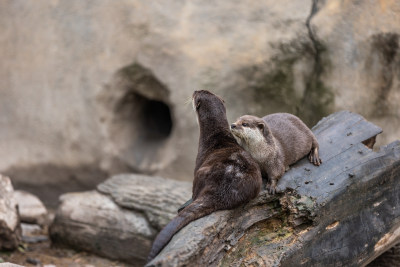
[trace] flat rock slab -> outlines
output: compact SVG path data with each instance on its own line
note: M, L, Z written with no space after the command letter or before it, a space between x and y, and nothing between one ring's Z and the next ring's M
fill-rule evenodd
M10 178L0 175L0 250L11 250L17 248L20 242L21 238L21 231L18 212L17 206L17 202L14 196L13 186L12 186Z
M146 259L153 240L158 231L172 218L176 215L177 210L191 195L191 184L187 182L179 182L161 178L141 175L126 174L114 176L98 186L98 191L91 191L79 193L71 193L60 196L61 203L56 213L55 219L50 228L51 239L56 243L70 246L77 249L89 251L106 257L143 265Z
M320 154L324 164L318 167L312 165L305 159L295 164L282 178L278 184L279 194L271 196L264 191L257 198L245 205L234 210L216 212L191 223L178 232L163 250L148 266L339 266L359 266L367 264L400 241L400 150L400 142L396 141L375 152L371 149L374 139L382 130L357 114L344 111L333 114L322 120L313 128L320 145Z
M13 193L17 202L19 209L20 218L21 222L41 225L45 225L47 214L47 210L39 198L32 194L25 191L17 190Z

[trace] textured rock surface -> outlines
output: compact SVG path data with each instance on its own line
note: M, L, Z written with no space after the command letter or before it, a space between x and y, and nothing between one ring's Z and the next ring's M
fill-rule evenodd
M337 0L323 1L315 0L315 11L310 22L310 28L318 48L318 54L323 70L320 75L323 83L332 90L335 96L335 110L347 109L361 114L384 129L384 133L379 140L379 144L386 144L399 138L400 124L400 2L391 0L373 1L343 1Z
M151 1L137 0L119 2L104 0L93 2L69 0L34 2L19 0L6 0L0 2L0 23L2 30L0 37L0 114L8 114L0 120L0 151L7 155L0 163L0 170L14 177L16 185L32 189L34 179L37 186L35 193L46 192L41 185L45 183L53 189L59 185L58 190L86 190L95 186L109 174L123 171L151 173L178 180L191 180L197 147L198 130L194 114L185 102L193 90L202 88L211 89L225 99L230 121L246 112L261 116L268 112L285 111L297 114L311 126L330 111L345 109L358 112L384 129L380 143L387 143L398 138L400 130L399 60L400 2L391 0L372 1L310 0L289 1L209 1L169 0L155 3ZM73 188L62 186L68 183L74 184Z
M13 194L13 187L9 178L0 174L0 250L6 249L7 250L11 250L17 248L21 239L21 231L18 212L16 199Z
M299 94L295 96L297 103L302 100L303 81L310 71L302 66L314 57L303 52L303 46L312 46L305 23L311 9L311 1L260 1L244 2L220 1L166 1L155 3L141 0L117 2L102 0L95 3L69 0L35 3L17 0L0 2L0 23L3 29L0 39L0 52L3 58L0 64L0 112L8 115L0 123L0 151L8 155L0 164L0 169L12 174L18 185L29 185L33 181L52 184L82 181L95 185L106 176L100 172L90 176L97 168L108 172L133 171L156 172L162 176L183 180L191 180L197 148L198 130L194 114L186 101L195 89L212 89L226 100L230 121L244 113L264 113L282 105L272 102L274 96L285 102L284 92L276 92L281 85L275 82L273 94L258 95L258 83L249 89L249 83L256 74L275 70L280 61L291 61L303 55L296 66L296 79L286 83L298 85ZM52 169L74 175L59 175L55 178ZM168 125L168 116L163 116L168 107L172 123ZM279 73L291 70L290 65L273 77L279 81ZM267 66L266 71L258 71ZM38 174L34 169L42 169Z
M124 260L139 266L144 264L156 233L171 219L176 215L177 210L191 195L191 185L187 182L179 182L156 177L133 175L119 175L111 178L98 186L98 190L106 194L95 191L65 194L60 198L61 202L54 221L50 228L51 239L58 244L71 246L75 248L92 252L113 259Z
M16 190L14 192L14 196L18 205L20 218L21 222L41 225L45 225L47 214L47 210L39 198L34 195L24 191Z

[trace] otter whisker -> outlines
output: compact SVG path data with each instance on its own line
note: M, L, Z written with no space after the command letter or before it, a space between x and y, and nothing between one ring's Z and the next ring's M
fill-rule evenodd
M184 103L184 105L192 104L191 103L193 99L192 96L189 96Z

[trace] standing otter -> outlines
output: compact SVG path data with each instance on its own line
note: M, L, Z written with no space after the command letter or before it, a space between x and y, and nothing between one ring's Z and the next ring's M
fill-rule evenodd
M229 129L229 124L227 120L225 107L222 99L207 91L203 90L199 91L194 91L192 99L193 107L196 111L200 129L199 145L194 172L194 177L192 193L192 202L182 209L174 219L165 226L155 239L148 260L152 260L164 247L178 231L192 221L205 216L217 210L232 209L251 200L257 196L262 186L262 178L259 166L254 160L249 153L244 150L236 141Z
M263 117L262 119L255 116L245 115L239 118L236 122L231 125L231 131L240 145L251 154L254 159L259 163L263 176L268 175L268 189L271 194L275 193L277 181L289 167L289 165L293 164L308 154L310 162L318 166L323 162L319 157L318 150L319 146L316 138L310 129L297 117L291 114L285 113L276 113Z

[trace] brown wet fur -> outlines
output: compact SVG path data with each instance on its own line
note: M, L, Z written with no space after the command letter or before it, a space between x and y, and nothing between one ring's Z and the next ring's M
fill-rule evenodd
M182 209L178 214L159 234L154 242L148 259L149 261L155 257L178 231L192 221L205 216L217 210L232 209L242 204L246 203L257 196L260 191L262 184L262 179L260 169L258 165L248 152L247 152L238 144L230 131L228 122L226 116L226 110L222 99L208 91L202 90L193 92L193 105L196 110L198 118L200 130L200 134L198 151L194 173L192 202Z
M247 141L242 138L238 141L256 160L259 164L263 175L268 177L268 182L267 186L270 193L274 194L276 190L276 185L278 181L287 169L293 164L308 154L308 158L311 163L318 166L323 162L319 157L319 147L317 139L310 129L297 117L291 114L285 113L275 113L261 118L249 115L245 115L239 118L231 127L234 134L239 138L237 134L245 133L244 127L259 131L263 135L262 146L258 145L253 146Z

